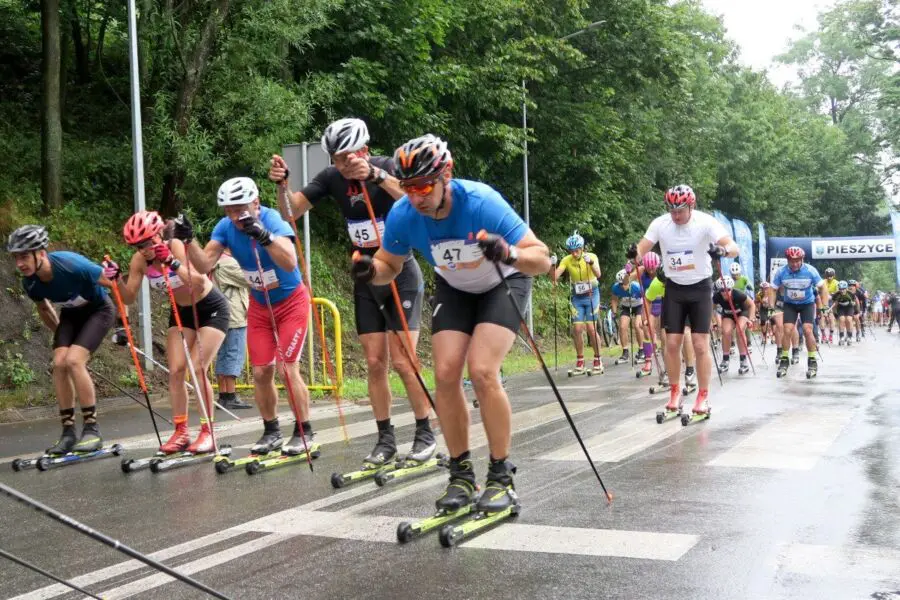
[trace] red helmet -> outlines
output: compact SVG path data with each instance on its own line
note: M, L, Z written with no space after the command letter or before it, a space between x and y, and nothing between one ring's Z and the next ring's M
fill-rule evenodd
M665 195L665 202L668 208L673 209L677 209L686 206L693 208L696 204L696 195L690 186L686 185L679 185L668 190Z
M805 259L805 251L801 247L797 246L791 246L785 251L785 255L787 259Z
M156 211L142 211L133 215L125 224L123 232L126 243L130 245L135 245L150 238L163 230L165 223Z

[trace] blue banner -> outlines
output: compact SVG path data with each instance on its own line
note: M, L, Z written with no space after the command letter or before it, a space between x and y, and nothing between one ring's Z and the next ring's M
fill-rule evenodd
M735 235L735 241L740 250L739 260L743 273L748 279L752 287L756 290L757 285L755 277L754 261L752 243L752 233L748 225L744 222L738 219L733 219L733 224Z
M760 280L767 280L767 271L766 252L767 244L765 228L762 222L757 222L758 234L758 244L760 275Z
M891 219L895 244L896 259L895 259L897 283L898 289L900 289L900 212L892 211L891 214Z
M734 239L734 232L731 221L720 211L714 210L712 214L724 227L728 236ZM735 260L731 258L723 258L721 262L721 267L726 275L727 274L731 264Z

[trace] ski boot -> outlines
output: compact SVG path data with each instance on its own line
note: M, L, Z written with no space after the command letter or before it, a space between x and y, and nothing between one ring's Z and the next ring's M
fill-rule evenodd
M382 467L394 461L397 453L396 441L393 424L384 430L379 430L377 439L373 450L363 460L364 466L372 468Z
M600 356L595 356L593 360L592 369L591 369L594 374L600 374L600 375L604 374L604 368Z
M817 373L817 360L813 357L808 357L808 367L806 373L806 378L809 379L816 377Z
M77 440L74 425L65 425L58 440L49 448L44 452L48 455L54 456L59 455L64 455L72 452L75 448Z
M723 374L728 372L730 368L730 359L728 356L724 356L718 368L718 372Z
M790 360L786 355L782 355L779 361L777 370L776 375L777 378L781 378L786 376L789 368Z
M792 355L790 361L792 365L794 364L798 364L800 360L800 348L798 347L792 349Z
M186 424L177 426L175 430L168 440L159 447L159 453L167 455L185 451L188 447L191 441L189 431Z
M476 504L476 511L487 513L494 513L502 511L516 503L516 498L512 476L516 471L516 467L507 460L497 460L491 459L484 490Z
M746 357L742 357L740 361L739 366L738 374L743 375L750 371L750 368L748 360Z
M691 370L685 369L685 386L682 391L682 394L685 395L691 393L697 389L697 378L695 369L691 368Z
M645 353L643 348L638 348L635 355L635 360L639 362L640 361L645 360L648 358Z
M844 345L844 339L842 335L839 339L839 341L838 346L840 347Z
M459 510L471 504L475 497L476 490L474 469L467 450L459 459L451 459L449 467L450 473L450 481L445 491L435 503L437 510L443 513L451 513Z
M417 463L422 463L431 459L436 450L436 442L434 434L427 424L423 427L417 427L414 436L412 447L410 452L406 457L406 461L414 461Z
M266 429L260 439L250 447L250 454L255 455L265 455L277 450L281 449L284 443L284 439L276 420L273 430Z
M297 456L301 454L306 453L308 449L312 447L313 443L314 434L311 429L308 431L302 431L300 423L296 423L292 437L282 447L282 454L288 456Z
M862 342L861 341L861 337L859 332L857 332L855 341L858 343Z
M92 423L88 423L83 425L82 433L73 450L77 452L94 452L100 450L103 446L102 438L100 434L99 427L96 422Z
M214 448L213 440L209 424L204 423L201 427L200 431L196 440L187 447L187 451L193 454L203 454L213 452Z
M679 393L679 384L676 383L669 386L670 388L670 401L664 406L663 410L656 413L656 420L657 424L661 424L672 418L680 417L683 410L683 402Z
M692 409L692 414L697 415L707 415L711 412L708 401L708 397L706 393L699 393Z
M570 369L567 374L570 377L581 375L585 373L585 362L583 357L579 357L576 362L576 365L574 369Z
M641 369L635 373L638 379L645 377L651 376L653 374L652 363L648 358L644 363Z
M630 360L630 354L628 349L624 349L621 356L615 360L615 364L618 365L628 363Z

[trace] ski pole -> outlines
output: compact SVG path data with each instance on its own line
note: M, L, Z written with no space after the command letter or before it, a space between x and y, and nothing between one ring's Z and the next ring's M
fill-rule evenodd
M104 600L99 596L95 595L82 588L43 569L0 548L0 556L29 569L70 588L86 596L99 600Z
M558 331L557 294L557 283L554 277L553 284L553 289L552 296L554 309L553 313L554 329L554 371L558 373ZM555 265L552 265L551 268L554 272L555 277Z
M87 369L91 375L100 379L116 389L127 397L131 399L141 406L146 408L145 404L132 394L128 392L122 387L112 381L90 367L88 365ZM151 408L154 414L162 419L171 425L172 423L168 418L162 415Z
M720 382L720 387L724 387L723 379L718 367L718 358L715 351L715 347L712 340L712 336L708 336L711 353L712 353L713 367L717 374ZM725 352L724 345L723 347L723 353Z
M185 247L185 258L188 274L188 288L192 306L192 314L196 330L195 343L197 349L201 367L205 364L203 349L199 333L200 325L196 300L192 280L193 277L190 258ZM204 395L209 389L211 394L211 385L207 388L208 377L207 368L201 368L200 379L195 382L204 389ZM212 431L215 414L213 408L214 404L219 405L210 397L207 398L207 404L208 422Z
M259 285L263 292L265 302L270 318L270 322L278 359L281 365L282 375L288 395L289 402L297 423L301 428L301 436L307 461L310 471L314 471L306 437L306 432L302 430L302 416L299 405L294 395L293 386L280 342L277 325L268 290L265 280L264 272L256 243L253 241L252 249L258 269ZM302 259L298 257L298 262L302 263Z
M646 298L645 289L642 282L640 272L640 268L637 268L637 276L636 278L641 291L642 305L643 313L649 335L652 352L659 376L660 381L662 381L664 371L661 367L657 353L655 338L650 315L649 304Z
M593 302L593 286L591 285L591 281L593 273L592 266L587 264L585 259L585 266L587 266L589 270L588 276L589 292L589 302L591 310L591 318L594 329L593 339L591 339L592 350L596 343L596 356L601 362L602 367L602 360L600 352L600 340L598 330L597 332L598 321ZM591 338L590 331L588 332L588 337ZM599 280L598 282L598 292L599 290Z
M194 392L199 404L203 419L205 419L209 426L212 443L215 454L219 455L219 450L214 431L214 425L209 413L212 409L212 406L207 404L207 399L204 397L206 390L201 393L200 388L205 388L205 386L197 376L185 334L181 318L175 298L168 273L169 265L162 265L162 270L170 302L177 328L181 338L188 368L193 382L195 381ZM195 331L195 343L199 343L199 336ZM199 328L196 318L194 325Z
M133 337L117 281L112 281L112 288L118 311L123 324L136 371L140 387L143 393L156 435L161 447L162 445L161 438L155 418L154 412L151 407L148 389L144 378L144 374L135 351L136 346L134 342ZM112 262L111 256L107 255L104 258L106 262Z
M612 501L612 496L607 490L597 469L564 401L563 400L538 348L521 309L512 294L512 290L504 277L498 264L494 263L496 273L505 286L506 293L519 318L521 327L525 332L533 352L537 358L548 381L580 446L584 453L606 497L609 505ZM485 234L482 230L477 237L482 240Z
M231 598L213 589L198 581L167 566L92 528L30 497L19 491L0 482L0 492L85 535L151 567L221 600L231 600Z
M404 343L403 337L399 340L412 366L418 380L432 408L436 412L436 407L420 373L420 366L405 315L402 307L396 282L392 280L389 284L401 325L405 334L405 338L408 348ZM375 233L378 246L382 248L382 237L378 226L373 207L365 182L359 182L362 191L364 202ZM393 329L395 335L399 337L399 333Z
M307 265L305 261L305 255L294 217L291 199L288 195L287 177L289 172L286 168L284 181L276 185L277 194L282 195L284 208L287 215L287 221L291 227L294 234L295 245L298 253L298 261L302 273L303 281L308 291L310 308L313 314L313 320L322 349L322 356L326 366L327 372L335 391L335 401L338 411L339 420L345 444L349 444L350 440L346 426L346 422L342 407L341 391L339 387L335 369L330 357L322 319L315 307L314 294L309 274L311 270L311 264ZM268 293L266 289L266 297L268 300ZM310 460L310 469L312 465Z
M745 351L747 351L747 357L753 371L754 377L756 374L755 367L749 352L749 348L745 334L739 320L739 317L732 299L731 290L725 290L724 279L721 264L722 259L720 258L718 262L719 278L723 285L723 297L725 297L728 302L732 314L735 327L738 333L739 338L743 344ZM723 354L725 350L723 345Z

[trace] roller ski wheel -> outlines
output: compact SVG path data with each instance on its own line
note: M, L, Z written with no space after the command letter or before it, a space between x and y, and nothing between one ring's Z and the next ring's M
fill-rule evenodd
M121 455L123 448L120 444L115 444L92 451L86 452L72 452L62 455L46 455L37 459L36 466L40 471L46 471L52 468L71 465L77 463L84 462Z
M681 425L685 427L694 423L702 421L707 420L711 417L711 409L707 409L706 413L682 413L680 417Z
M413 522L404 521L397 525L397 539L399 543L404 544L437 528L442 527L452 522L467 516L473 511L477 497L473 501L454 511L438 510L431 516L421 520Z
M213 461L218 457L228 457L233 450L229 445L219 446L219 454L212 452L208 452L195 454L188 452L179 453L177 456L170 456L153 459L150 464L150 470L155 474L188 466L205 463Z
M515 502L505 509L496 513L477 512L469 519L461 523L444 525L439 532L439 543L445 548L450 548L455 546L463 540L500 523L505 520L518 516L521 510L521 505L516 497Z
M226 460L214 460L214 467L217 474L224 474L231 470L233 466L233 462Z
M671 408L668 404L661 411L656 412L656 423L661 424L672 419L681 417L683 413L683 405L679 404L675 409Z
M260 462L256 461L246 463L245 468L247 475L254 475L259 473L260 469Z
M14 472L18 472L22 470L22 459L16 458L11 463L11 467Z
M247 463L275 458L281 455L281 450L277 449L265 454L256 454L252 453L244 457L232 460L229 454L221 453L213 459L216 472L219 474L224 474L230 472L236 467L245 467Z
M576 368L568 370L567 373L568 377L575 377L583 375L589 375L590 373L583 368Z
M41 458L49 455L44 454L40 456L32 458L17 458L12 461L11 466L14 472L19 472L37 468L38 463Z

